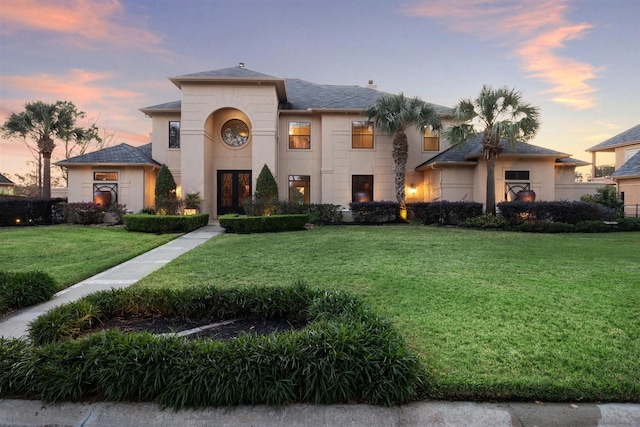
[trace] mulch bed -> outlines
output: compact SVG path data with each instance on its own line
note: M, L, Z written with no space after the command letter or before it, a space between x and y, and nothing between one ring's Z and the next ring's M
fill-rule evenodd
M202 337L220 339L232 339L244 333L252 333L260 335L265 335L276 332L282 332L294 329L298 330L303 328L308 324L304 322L291 322L285 319L278 318L270 319L254 319L248 318L227 320L217 319L186 319L159 316L155 317L119 316L99 323L90 330L86 331L88 333L117 328L125 332L149 332L155 334L163 334L178 333L198 328L203 329L184 336L191 338Z

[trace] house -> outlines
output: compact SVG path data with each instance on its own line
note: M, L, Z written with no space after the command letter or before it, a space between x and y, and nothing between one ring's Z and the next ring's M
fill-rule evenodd
M159 165L166 164L173 174L180 196L198 192L203 201L200 209L214 217L231 212L243 212L242 201L252 195L258 174L266 163L277 180L281 199L303 200L307 203L330 203L346 207L355 200L395 200L391 137L379 133L362 113L362 109L372 104L385 93L377 90L371 80L367 86L324 85L293 78L280 78L253 71L241 64L234 67L172 77L168 79L180 89L182 99L140 109L152 122L152 143L138 148L125 144L57 162L69 170L69 201L90 201L104 192L111 192L112 199L134 211L153 204L155 176ZM456 200L485 201L485 166L478 140L469 141L462 149L450 149L446 141L430 129L408 129L409 155L406 173L407 201ZM574 182L575 167L586 163L573 159L567 154L523 143L519 148L506 148L496 164L496 200L510 200L520 187L536 190L539 200L576 199L590 191ZM434 105L445 127L452 124L451 108Z
M0 194L12 194L15 186L15 184L5 176L1 174L0 175Z
M594 171L596 163L596 154L600 152L613 152L615 156L615 162L614 166L615 170L611 175L611 179L616 183L618 192L624 201L625 207L625 215L639 217L640 215L640 124L631 128L586 150L592 153ZM593 170L592 175L596 176Z

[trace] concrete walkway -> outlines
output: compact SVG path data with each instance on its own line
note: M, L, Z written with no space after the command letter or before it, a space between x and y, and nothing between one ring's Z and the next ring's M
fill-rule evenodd
M267 427L286 426L322 427L333 426L428 426L494 426L498 427L559 426L581 426L640 427L640 404L603 404L563 403L547 404L525 403L417 402L390 408L366 405L323 405L295 404L280 408L261 405L175 411L147 403L117 403L109 402L48 404L38 401L0 399L0 427L53 426L101 427L204 426L263 426ZM0 337L26 337L29 322L52 307L75 300L95 291L129 286L179 256L223 231L218 225L210 225L180 237L166 244L59 292L51 301L19 311L0 321Z

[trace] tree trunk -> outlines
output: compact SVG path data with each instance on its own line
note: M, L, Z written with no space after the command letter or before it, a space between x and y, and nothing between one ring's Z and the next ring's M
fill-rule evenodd
M393 149L392 156L394 163L394 178L396 194L396 197L401 209L406 209L405 200L405 172L408 155L408 143L406 134L401 131L396 134L393 141Z
M52 152L42 152L43 158L43 198L47 199L51 199L51 158Z
M495 163L497 155L488 154L487 163L487 170L486 193L486 214L496 216L495 188Z

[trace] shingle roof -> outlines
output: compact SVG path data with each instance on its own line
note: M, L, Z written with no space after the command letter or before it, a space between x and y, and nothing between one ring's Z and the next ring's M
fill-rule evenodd
M234 67L218 70L213 70L189 74L172 78L172 81L176 81L192 79L267 79L282 80L286 89L286 100L280 104L279 109L286 110L331 109L355 109L360 110L372 104L380 97L388 93L369 88L353 85L322 85L295 78L286 78L282 79L250 70L242 67ZM145 112L156 110L180 110L182 101L173 101L140 109ZM431 104L440 115L450 114L452 109L447 107Z
M125 143L88 153L54 163L61 166L68 166L88 164L133 165L147 165L160 166L160 164L151 158L151 143L138 147L134 147Z
M14 183L6 177L4 175L0 174L0 184L4 184L13 185Z
M483 154L482 139L482 134L480 133L465 142L464 145L452 147L442 152L416 167L416 170L423 167L438 163L453 163L474 165ZM502 149L501 156L554 157L557 159L569 159L572 161L579 162L577 159L571 159L568 154L545 148L522 142L514 146L509 145L504 139L499 142Z
M617 170L611 174L612 177L621 178L625 177L640 176L640 152L638 152L628 160Z
M588 149L585 151L598 151L609 148L613 148L617 146L622 146L634 142L640 141L640 124L639 124L631 128Z

